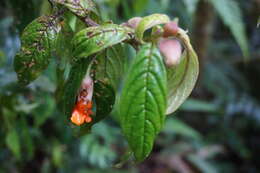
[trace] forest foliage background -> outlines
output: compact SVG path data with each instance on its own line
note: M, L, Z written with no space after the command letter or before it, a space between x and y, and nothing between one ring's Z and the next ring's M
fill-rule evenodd
M57 108L54 92L58 81L55 71L55 62L46 70L42 76L26 88L19 85L12 65L14 56L19 49L20 45L19 35L26 25L41 14L48 13L50 7L47 0L5 0L0 2L0 118L1 122L0 131L0 172L75 172L79 173L88 172L107 172L130 173L140 172L159 173L170 172L191 173L240 172L255 173L260 171L260 101L260 70L259 66L260 54L260 29L257 25L257 21L260 15L260 0L124 0L95 0L104 20L112 20L116 23L121 23L135 16L143 16L155 13L165 13L172 18L179 17L179 26L188 30L193 44L198 54L200 62L200 77L196 87L191 96L181 107L178 111L168 117L164 128L157 139L151 156L141 164L136 165L131 162L126 162L121 168L114 168L116 163L123 159L119 157L126 152L127 146L120 132L118 125L112 118L108 118L94 127L92 134L79 137L75 136L71 127L65 122L65 118Z

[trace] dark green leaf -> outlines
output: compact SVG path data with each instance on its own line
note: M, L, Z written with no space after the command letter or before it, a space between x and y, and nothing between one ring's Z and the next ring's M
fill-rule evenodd
M97 81L94 86L94 97L96 105L96 113L94 117L93 118L94 121L93 122L95 123L101 120L107 116L112 110L115 100L115 92L113 88L111 86L100 81Z
M129 30L127 28L114 24L107 24L107 25L95 27L90 27L83 30L76 34L72 41L74 46L74 60L76 60L83 57L87 57L104 49L119 43L127 39L129 39L129 35L128 34Z
M21 50L16 56L14 62L14 67L18 77L19 82L23 84L27 84L32 81L36 79L42 72L42 71L46 69L49 63L51 55L52 49L54 46L57 34L61 28L57 22L55 17L51 16L43 16L38 18L28 25L25 29L21 37Z
M125 70L125 67L127 63L127 59L125 54L123 45L122 44L118 44L118 45L112 47L105 50L101 55L97 57L96 62L95 75L97 79L108 83L113 86L114 89L116 90L120 82Z
M131 148L138 162L146 158L151 151L153 146L154 139L161 129L164 123L166 106L167 88L167 76L164 64L161 56L157 48L151 44L145 44L140 50L130 68L123 88L121 97L119 105L120 105L119 116L121 126Z

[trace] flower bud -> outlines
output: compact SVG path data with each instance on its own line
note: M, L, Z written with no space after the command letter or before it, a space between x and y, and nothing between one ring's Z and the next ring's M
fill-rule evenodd
M164 32L163 36L166 37L175 36L178 32L178 27L179 29L177 22L170 22L164 25Z
M142 19L142 17L134 17L130 19L129 19L127 23L125 24L123 24L131 28L136 29L138 25Z
M176 39L165 39L163 38L159 41L158 46L161 53L164 57L164 61L167 67L172 67L178 65L180 63L182 51L181 43Z
M80 90L86 90L87 94L85 98L85 100L90 101L92 100L93 92L93 85L94 87L93 79L88 75L86 75L82 81L81 87ZM79 95L80 97L80 94Z

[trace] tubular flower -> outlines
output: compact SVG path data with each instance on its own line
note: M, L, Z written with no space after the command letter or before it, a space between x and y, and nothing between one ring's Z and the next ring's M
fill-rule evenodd
M79 126L85 123L90 123L92 120L91 115L93 115L92 108L93 102L92 104L93 88L93 81L90 76L87 75L83 80L81 86L77 99L75 106L74 106L71 118L72 123L73 123Z

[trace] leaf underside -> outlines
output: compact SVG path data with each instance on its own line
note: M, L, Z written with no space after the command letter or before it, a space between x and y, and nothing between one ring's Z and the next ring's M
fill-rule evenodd
M177 110L181 104L185 101L192 91L196 83L198 77L199 69L198 59L196 53L195 53L192 48L190 51L186 50L183 54L181 62L177 67L172 67L174 68L167 69L168 87L168 105L166 113L170 114Z

